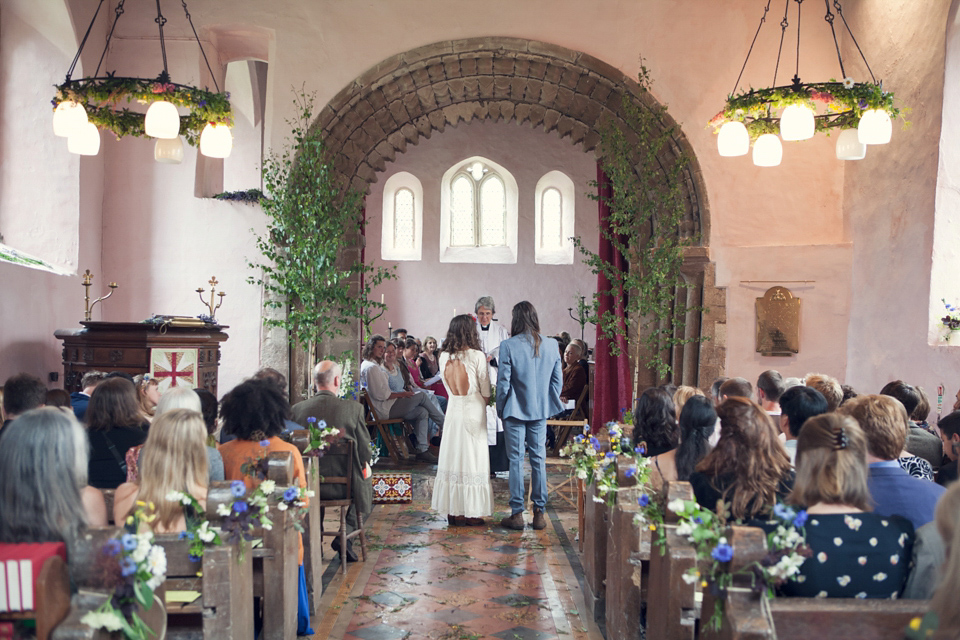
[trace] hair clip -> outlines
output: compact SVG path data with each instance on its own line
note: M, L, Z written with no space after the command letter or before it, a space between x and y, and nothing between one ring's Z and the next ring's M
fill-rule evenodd
M844 427L840 427L834 431L834 450L839 450L847 448L848 444L848 438Z

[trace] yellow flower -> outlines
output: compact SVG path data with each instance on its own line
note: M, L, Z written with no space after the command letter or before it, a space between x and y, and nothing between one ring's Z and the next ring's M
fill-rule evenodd
M705 580L701 582L701 586L702 588L706 588L708 585L707 580L706 582Z
M649 526L650 531L656 531L657 527L655 526L657 525L651 524Z
M143 501L139 500L137 500L136 503L137 506L142 507L148 506L147 505L147 503Z
M910 621L909 626L913 631L919 630L922 621L920 617L915 617Z
M132 516L128 516L126 520L126 524L129 525L133 525L134 521L134 517Z

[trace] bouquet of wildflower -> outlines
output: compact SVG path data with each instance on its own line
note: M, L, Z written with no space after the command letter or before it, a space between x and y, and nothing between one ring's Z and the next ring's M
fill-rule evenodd
M655 500L651 498L650 494L645 491L638 496L638 502L639 510L635 515L633 521L636 526L647 526L651 532L658 533L658 537L656 542L659 546L662 554L666 551L664 546L666 539L665 531L663 527L664 517L660 504ZM644 489L647 489L645 482Z
M339 438L337 438L341 431L337 427L328 426L325 420L318 420L313 416L307 417L307 428L310 434L310 442L302 454L318 457L322 457L324 451L331 444Z
M154 633L137 614L136 609L138 605L144 610L149 610L154 603L154 591L165 581L167 565L165 553L162 547L152 544L153 535L150 531L138 534L124 533L119 537L108 540L101 551L99 565L106 577L106 583L113 587L113 593L99 608L84 615L80 622L94 629L104 629L108 631L122 631L127 640L145 640Z
M610 450L598 459L598 466L594 474L598 494L593 499L598 502L605 502L611 507L616 501L616 493L620 490L615 462L620 455L632 457L633 461L624 471L624 475L629 478L635 478L636 484L642 487L648 487L651 472L650 459L643 456L646 448L641 444L632 448L624 436L621 428L616 422L610 422L606 425L610 441Z
M190 539L189 555L192 561L198 561L202 558L205 546L222 544L220 536L216 529L211 528L209 522L205 518L201 519L186 518L187 529L179 533L179 539ZM196 499L189 493L178 491L171 491L165 498L172 502L178 502L184 507L191 507L196 514L201 515L205 513L204 509Z
M598 467L599 457L603 456L599 440L594 436L577 434L571 443L563 447L560 452L560 457L570 457L572 461L572 473L587 484L593 483L595 471Z
M222 503L217 506L217 514L223 517L222 530L227 543L240 543L240 552L238 560L242 561L245 549L245 541L253 540L255 536L253 532L254 527L258 525L267 530L272 529L272 522L267 516L269 508L267 498L260 487L247 494L246 486L242 481L236 480L231 483L231 490L234 500L230 505Z
M294 517L294 526L301 534L304 530L302 522L308 507L307 499L314 497L314 492L298 486L278 487L274 480L263 480L256 490L268 498L273 497L277 499L276 509L280 511L292 510Z
M353 377L352 360L346 353L343 358L339 363L341 366L341 384L338 393L338 397L345 398L349 395L354 401L359 397L360 386L359 381L354 381Z
M949 341L953 331L960 330L960 307L955 306L947 303L945 299L941 299L948 313L941 319L941 325L948 330L948 332L945 337L945 341Z

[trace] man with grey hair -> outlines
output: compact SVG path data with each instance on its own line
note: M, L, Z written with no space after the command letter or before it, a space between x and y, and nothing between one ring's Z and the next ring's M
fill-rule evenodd
M372 511L371 448L362 405L355 401L338 397L341 382L342 370L339 363L329 360L318 362L314 369L314 382L317 394L310 399L300 402L293 407L294 421L305 427L315 419L314 426L325 420L326 425L340 430L340 435L354 442L352 481L352 504L346 516L347 533L353 532ZM346 460L338 456L324 456L319 459L319 473L324 476L344 476L346 472ZM320 499L342 499L342 485L321 485ZM346 555L348 562L356 562L358 558L352 547L352 542L348 541ZM333 549L341 553L341 561L344 555L340 547L340 538L335 538L332 544Z
M81 377L81 391L71 392L71 406L77 419L82 422L84 418L91 394L98 384L107 377L107 373L102 371L88 371Z

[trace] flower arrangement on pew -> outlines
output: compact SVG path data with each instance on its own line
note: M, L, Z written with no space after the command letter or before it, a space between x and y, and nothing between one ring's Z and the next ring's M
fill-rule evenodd
M340 429L328 425L325 420L318 420L313 416L307 417L307 428L310 434L310 442L303 452L303 456L309 456L322 457L325 450L334 442L339 439Z
M944 337L944 341L949 342L953 332L960 330L960 307L947 303L945 299L941 298L947 313L941 320L941 326L948 330Z
M606 425L610 441L610 450L598 457L598 467L594 474L597 491L596 501L603 501L609 506L613 506L616 501L616 494L620 490L615 462L620 455L633 458L633 462L624 471L624 475L628 478L634 478L637 486L648 488L651 472L650 459L643 456L646 449L643 443L631 448L629 441L623 437L622 428L616 423L611 421Z
M187 521L187 530L180 532L178 537L182 540L186 539L190 540L189 555L191 560L195 562L201 560L206 545L217 546L223 543L217 530L211 527L208 519L190 518ZM184 508L191 508L195 514L204 514L204 508L191 494L179 491L172 491L166 495L166 499L172 502L179 502Z
M126 640L145 640L155 634L137 614L137 606L147 611L153 606L156 598L154 592L166 579L167 559L163 548L153 544L153 533L147 531L139 534L125 533L107 541L101 551L97 566L102 572L105 584L113 588L113 593L95 610L87 613L80 619L82 623L94 629L104 629L111 632L122 631ZM135 517L150 523L157 515L144 516L139 509ZM139 507L148 507L146 503L137 502Z
M684 536L695 546L699 567L688 570L681 578L690 585L699 580L702 588L708 588L715 599L714 613L707 624L711 630L719 630L722 625L726 594L736 588L732 586L734 575L745 575L751 577L751 591L773 598L776 587L788 580L795 579L804 560L812 554L806 543L803 527L807 518L806 510L797 511L784 504L774 505L773 516L776 526L767 536L767 555L758 562L754 562L732 573L729 564L734 556L734 549L726 537L730 525L728 512L722 502L718 503L719 515L703 508L695 502L677 499L669 502L666 508L680 517L676 531L678 535Z
M231 483L231 492L235 499L229 506L224 503L217 505L217 514L223 517L222 532L226 543L239 543L240 550L238 561L242 562L246 548L246 543L254 539L254 527L258 525L267 530L271 530L273 525L267 514L269 510L267 497L260 485L247 495L246 485L242 481L236 480Z
M294 507L293 525L300 533L305 532L302 523L307 511L307 503L305 499L314 497L314 492L295 485L288 487L278 487L274 481L267 478L268 472L268 458L262 457L255 462L249 462L241 466L243 474L259 479L259 484L250 494L248 501L252 510L257 508L262 510L259 521L264 529L270 530L273 524L265 515L268 508L268 504L270 497L278 500L277 509L282 512ZM324 424L322 430L327 432L331 438L340 432L337 428L328 427ZM328 446L332 440L326 440L322 447ZM232 488L236 486L238 481L234 481ZM240 486L245 487L241 481ZM238 505L235 501L234 508Z

